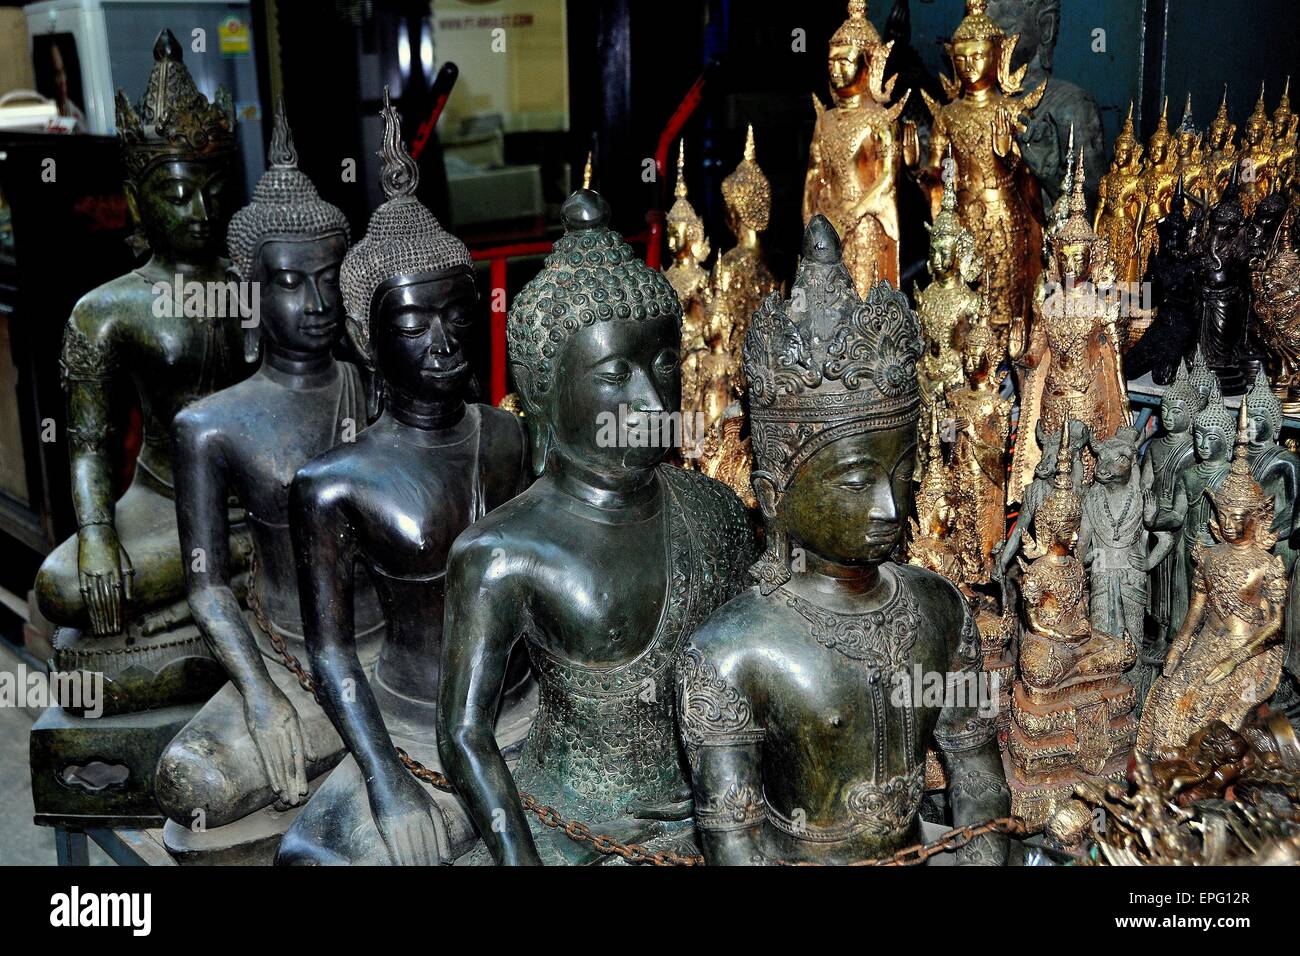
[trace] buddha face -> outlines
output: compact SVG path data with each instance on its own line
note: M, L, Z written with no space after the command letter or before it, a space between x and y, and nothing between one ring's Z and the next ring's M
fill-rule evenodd
M1177 398L1173 399L1166 398L1162 403L1161 414L1166 431L1173 433L1184 433L1191 427L1191 416L1189 408L1185 402Z
M1197 144L1199 136L1196 133L1183 131L1177 134L1175 141L1175 146L1177 154L1180 158L1187 158L1191 156Z
M982 91L992 86L996 78L996 51L992 40L960 40L951 45L950 54L956 76L965 90L972 92Z
M973 382L982 382L988 377L989 367L989 351L987 346L981 342L968 340L966 347L962 352L962 366L967 378Z
M291 351L306 353L329 352L336 340L343 321L342 301L338 283L339 268L347 249L346 239L340 234L336 233L322 237L273 239L262 244L252 276L259 286L261 329L274 344Z
M673 315L646 319L615 319L582 326L563 347L542 412L549 424L557 456L587 472L616 481L665 461L677 436L665 434L669 429L651 427L668 419L666 413L680 408L680 378L677 323Z
M1231 506L1220 509L1216 505L1215 514L1218 525L1218 537L1223 541L1229 543L1238 543L1243 542L1254 537L1256 515L1254 509L1237 506Z
M385 283L376 294L377 302L372 308L371 346L377 369L389 387L416 399L428 402L462 400L472 373L463 346L477 319L477 294L469 270L457 268L447 272L418 277L398 277Z
M1148 156L1152 163L1156 165L1161 165L1165 163L1168 157L1169 145L1169 138L1167 135L1158 133L1153 136L1148 147Z
M1089 243L1065 243L1059 246L1057 253L1058 268L1062 277L1078 280L1086 278L1089 274L1091 250Z
M1117 141L1115 148L1115 164L1121 168L1129 166L1133 158L1133 144L1126 139Z
M887 560L895 547L911 507L912 479L915 467L916 431L914 423L903 426L849 436L823 447L804 464L789 483L779 506L784 527L806 548L829 561L847 565L873 565Z
M838 95L847 97L859 94L865 89L867 55L855 45L837 43L830 47L828 64L831 89Z
M1254 146L1261 145L1269 134L1271 130L1271 126L1266 118L1260 117L1250 119L1247 126L1246 136L1249 143Z
M1209 141L1212 148L1216 151L1226 149L1234 131L1230 124L1216 120L1211 125L1209 131Z
M1195 424L1193 428L1194 453L1198 461L1221 461L1225 460L1230 447L1227 434L1222 428L1214 425Z
M1249 439L1252 444L1258 445L1267 443L1274 438L1272 425L1269 419L1261 410L1248 408L1248 419Z
M180 256L209 257L219 254L225 240L225 229L229 212L224 195L227 177L227 163L223 160L178 160L160 163L152 167L140 182L128 180L125 185L129 208L142 227L152 249Z
M944 235L936 237L932 234L930 244L928 262L930 274L935 278L951 276L955 270L957 237Z

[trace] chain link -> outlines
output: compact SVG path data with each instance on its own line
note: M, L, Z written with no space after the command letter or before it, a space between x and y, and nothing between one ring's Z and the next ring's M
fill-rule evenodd
M543 827L558 830L575 842L588 844L600 854L617 856L629 863L664 867L704 865L704 857L667 851L651 851L638 843L624 844L605 834L593 833L588 824L564 817L553 807L545 804L522 789L518 795L523 809L535 815ZM951 830L930 844L918 844L898 851L889 857L849 864L855 866L900 866L917 865L938 854L958 850L977 837L992 832L1008 835L1024 835L1027 831L1023 820L1018 817L1004 817ZM249 567L248 605L260 630L265 633L273 648L304 690L323 706L318 687L313 677L289 650L283 638L270 623L256 592L256 554L254 550ZM400 747L394 747L403 766L416 778L443 792L454 793L454 787L447 775L426 767ZM791 865L816 866L815 862Z

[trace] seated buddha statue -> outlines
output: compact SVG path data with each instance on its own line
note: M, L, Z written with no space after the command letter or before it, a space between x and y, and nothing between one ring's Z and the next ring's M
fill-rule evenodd
M647 268L609 224L609 207L596 192L580 188L562 206L566 230L542 268L513 301L507 324L508 356L530 426L537 482L517 498L481 519L457 539L450 556L437 742L447 773L484 839L470 861L503 864L589 864L612 858L544 826L526 809L520 793L619 841L694 854L689 786L677 739L672 677L686 639L709 613L735 593L754 549L746 512L736 496L718 481L665 463L672 450L659 427L679 404L679 300L663 274ZM515 645L526 647L539 683L538 712L513 771L493 738L491 720ZM623 423L612 438L600 423L616 417Z
M228 243L234 271L260 295L259 323L247 329L246 357L262 361L255 376L195 402L174 419L177 511L182 552L203 557L186 563L187 590L194 619L231 679L173 741L159 765L156 793L169 819L188 828L201 810L206 829L221 827L274 802L286 807L303 802L310 780L339 761L344 747L330 720L282 660L275 643L303 658L303 631L289 523L289 485L297 469L365 426L365 392L358 368L331 355L344 326L338 272L347 249L348 225L342 211L320 199L313 184L297 167L297 156L281 101L276 114L268 166L249 204L232 217ZM233 490L246 510L254 558L246 613L232 588L227 499ZM353 606L362 658L373 664L382 632L382 616L372 587L360 588Z
M300 467L289 490L289 515L307 651L321 702L349 753L307 803L280 843L278 864L431 864L450 861L474 841L472 822L454 796L416 780L397 756L398 746L429 769L439 769L435 731L449 550L459 532L518 493L529 482L528 447L521 419L506 410L466 402L473 374L465 350L480 318L469 252L416 198L419 170L400 140L400 117L385 96L381 158L385 200L372 215L366 236L349 251L339 271L348 331L356 351L371 365L383 396L383 414L354 438ZM498 725L506 752L522 738L531 710L526 662L518 655L506 669L505 688L484 711L489 739ZM369 573L387 624L372 675L361 614L367 586L358 566Z
M1059 453L1052 491L1034 515L1035 538L1025 552L1035 559L1024 568L1022 595L1025 620L1008 739L1008 776L1012 792L1012 812L1024 818L1032 828L1040 825L1071 797L1074 785L1082 780L1122 777L1134 737L1134 690L1121 676L1136 661L1136 643L1130 634L1108 635L1091 629L1085 567L1075 551L1082 518L1081 500L1073 487L1072 458L1068 441Z
M696 822L707 864L850 863L874 860L918 841L927 744L936 743L946 774L954 824L975 823L1005 815L1009 800L997 749L993 716L959 693L947 702L913 698L913 668L948 674L955 687L974 691L981 683L981 649L973 614L953 582L918 566L890 562L910 509L920 397L916 369L922 350L919 322L902 294L883 281L859 298L830 221L818 214L809 222L790 300L769 299L752 319L745 346L754 452L753 484L766 527L767 549L751 570L755 585L710 615L688 642L678 675L680 731L690 763ZM1007 856L1006 838L987 833L957 852L961 863L1001 864Z
M1240 409L1232 463L1226 480L1206 492L1215 512L1208 526L1216 541L1208 546L1197 542L1193 552L1195 572L1188 612L1174 639L1162 672L1151 690L1138 730L1137 751L1149 759L1169 758L1185 747L1196 732L1212 721L1221 721L1235 731L1258 705L1269 698L1278 684L1283 664L1282 616L1287 599L1287 574L1281 557L1269 552L1276 540L1272 525L1274 501L1251 476L1249 457L1249 412L1244 402Z
M172 427L177 412L192 401L246 377L238 302L228 292L227 263L221 255L228 215L226 185L235 146L233 106L223 88L212 103L194 86L175 36L165 29L154 44L154 66L144 95L134 108L120 90L116 96L117 126L127 178L124 184L128 208L137 227L132 246L151 255L140 267L88 293L77 303L65 329L61 362L66 397L72 493L79 531L49 554L36 577L35 592L43 616L64 630L55 639L55 668L104 673L110 688L105 710L119 713L206 699L226 677L193 627L177 630L189 621L174 502ZM114 453L121 440L115 427L114 398L125 388L139 398L144 437L129 489L114 502ZM230 545L234 573L243 571L249 547L242 528ZM214 290L220 290L227 309L216 309Z

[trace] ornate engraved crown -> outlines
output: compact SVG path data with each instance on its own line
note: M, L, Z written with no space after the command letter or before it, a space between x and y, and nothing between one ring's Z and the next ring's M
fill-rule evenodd
M1131 164L1136 164L1141 160L1142 148L1135 135L1133 117L1134 105L1131 100L1128 113L1122 129L1115 142L1115 152L1117 156L1121 145L1127 145L1132 152Z
M1004 33L986 13L987 0L967 0L965 17L960 23L951 38L953 42L964 40L1000 40L1005 37Z
M1250 474L1249 457L1249 421L1247 408L1244 402L1240 408L1230 470L1228 475L1218 488L1205 490L1217 512L1221 513L1229 509L1235 509L1267 515L1271 518L1273 503L1272 498L1264 494L1261 487Z
M916 364L922 352L920 325L905 296L883 281L874 284L864 302L856 293L851 276L843 264L840 239L824 215L813 216L805 232L801 261L787 301L774 292L754 314L744 344L744 367L748 382L754 455L760 468L773 474L783 486L816 451L839 438L862 432L915 424L920 410Z
M442 227L434 215L414 197L419 181L419 168L407 152L400 135L400 115L390 104L388 90L385 86L383 111L384 131L379 155L382 159L381 181L387 200L377 208L370 219L366 235L348 253L341 267L340 278L349 329L363 355L369 354L369 334L370 312L374 295L382 284L395 276L442 272L457 267L471 268L471 261L466 245Z
M1170 134L1167 117L1168 98L1166 95L1162 102L1162 111L1156 128L1149 141L1148 153L1154 152L1150 147L1159 141L1169 141Z
M1084 151L1080 146L1073 168L1068 218L1053 236L1054 245L1079 244L1101 244L1107 247L1102 253L1108 253L1108 243L1096 234L1088 221L1084 190L1086 178L1084 164Z
M1290 75L1286 77L1283 91L1277 107L1274 112L1273 121L1275 127L1284 131L1286 126L1290 121L1293 115L1290 107L1289 98L1289 91Z
M729 206L735 209L739 219L746 227L759 231L765 230L769 222L772 200L772 191L770 183L756 162L753 127L751 123L748 128L742 161L731 174L723 179L721 187L724 199Z
M1177 129L1177 134L1187 134L1198 135L1199 133L1194 124L1192 109L1192 99L1191 92L1188 91L1186 99L1185 108L1178 128Z
M1217 112L1210 124L1209 129L1212 138L1216 138L1221 131L1226 131L1229 142L1235 132L1235 125L1231 123L1227 108L1227 86L1225 82L1221 102Z
M235 116L230 94L220 86L212 103L198 90L182 60L182 47L170 31L164 28L158 36L153 49L154 65L144 94L136 107L132 107L124 91L118 90L116 96L116 123L124 164L130 177L138 182L154 165L168 160L215 158L233 152L235 145Z
M262 176L254 192L251 203L233 214L228 231L228 248L233 265L242 280L250 280L258 251L262 244L278 235L317 237L336 232L347 238L349 229L348 222L341 210L320 198L311 180L296 167L298 159L281 97L278 101L271 144L268 156L269 168Z
M1244 402L1251 416L1258 416L1263 418L1269 423L1272 437L1277 438L1283 421L1284 412L1281 402L1271 388L1266 373L1261 369L1258 373L1253 387L1246 397Z
M880 43L880 36L866 16L867 6L866 0L850 0L847 6L848 18L833 34L830 41L830 46L843 45L850 45L865 53L872 46Z
M1259 95L1254 109L1248 118L1246 128L1248 129L1259 124L1270 125L1265 106L1265 83L1261 82Z
M688 243L699 245L701 249L699 259L706 259L709 254L709 248L702 221L687 198L687 189L684 170L684 139L679 142L679 152L677 160L677 177L674 190L675 200L667 214L666 221L670 226L678 222L685 223Z

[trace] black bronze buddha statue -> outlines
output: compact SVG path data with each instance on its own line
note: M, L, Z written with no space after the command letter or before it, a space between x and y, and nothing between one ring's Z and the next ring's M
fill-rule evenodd
M367 235L343 259L341 280L349 334L357 351L371 364L383 394L383 413L351 443L342 444L300 468L289 491L289 519L298 574L306 646L320 699L350 753L309 800L281 841L277 863L427 864L450 861L473 841L473 825L454 796L419 783L399 762L396 745L431 769L438 769L435 722L444 614L444 573L453 541L466 527L517 494L530 480L527 439L520 419L507 411L467 402L473 375L465 349L481 316L468 250L415 198L419 171L400 140L400 117L385 95L382 180L387 199L370 219ZM504 750L522 740L532 706L526 661L520 656L481 717L490 740L496 724ZM367 665L361 615L364 575L366 569L382 605L388 628L372 676Z
M927 744L936 743L946 769L954 824L976 823L1008 813L1009 793L995 737L996 694L983 685L981 644L972 610L953 583L928 570L890 561L910 509L919 399L916 366L922 350L919 323L903 295L881 281L861 300L841 260L839 238L824 217L810 221L789 301L768 300L753 318L744 347L755 455L752 481L767 528L767 550L750 572L758 583L714 613L686 644L678 682L681 735L690 761L697 824L706 861L715 864L819 863L844 864L879 858L919 840ZM1008 855L1006 837L985 834L957 852L960 863L1002 864ZM919 691L936 674L952 696Z
M344 327L339 272L348 244L348 223L341 211L320 199L311 181L297 167L297 156L281 102L276 115L268 167L249 204L232 217L228 243L234 272L247 294L259 296L258 323L246 329L245 358L262 361L256 375L190 405L175 417L176 506L182 551L193 558L186 563L187 590L193 617L231 679L173 742L160 763L156 788L159 802L171 820L188 829L201 814L206 829L219 828L269 804L297 805L306 797L309 780L338 763L344 747L329 718L301 685L271 641L281 643L296 659L305 658L296 571L289 526L289 486L298 467L356 434L365 424L365 392L358 368L332 355ZM255 549L247 612L233 591L226 502L232 491L245 509ZM364 571L360 572L353 605L354 628L361 661L373 664L382 634L382 614ZM168 829L169 846L184 833Z
M210 102L195 88L174 35L164 29L154 46L154 65L145 94L134 109L120 90L117 96L117 125L127 177L124 185L128 206L137 228L133 244L151 254L139 268L88 293L76 305L65 332L61 362L67 399L72 486L79 531L49 554L36 579L36 595L43 615L64 630L55 637L57 669L102 671L112 684L111 711L129 712L181 701L206 699L225 677L193 627L177 632L189 619L175 513L171 434L174 415L189 402L243 378L241 316L227 284L226 262L221 256L228 214L224 192L235 145L233 108L224 89ZM114 458L121 437L115 428L114 399L123 387L135 390L143 417L143 441L129 489L114 502ZM242 571L248 544L232 543L237 571Z
M581 188L563 204L566 231L539 274L514 299L508 321L508 354L532 435L534 466L542 476L528 491L475 524L457 540L450 557L438 735L445 768L485 841L472 859L503 864L588 863L610 858L545 827L525 811L518 790L603 834L652 849L694 853L689 782L677 737L672 676L685 641L710 612L736 593L754 548L745 510L732 490L711 478L665 464L672 442L659 429L680 406L679 355L681 306L665 276L646 267L608 223L610 209L598 194ZM539 682L539 711L513 772L493 739L491 719L516 640L526 646Z

